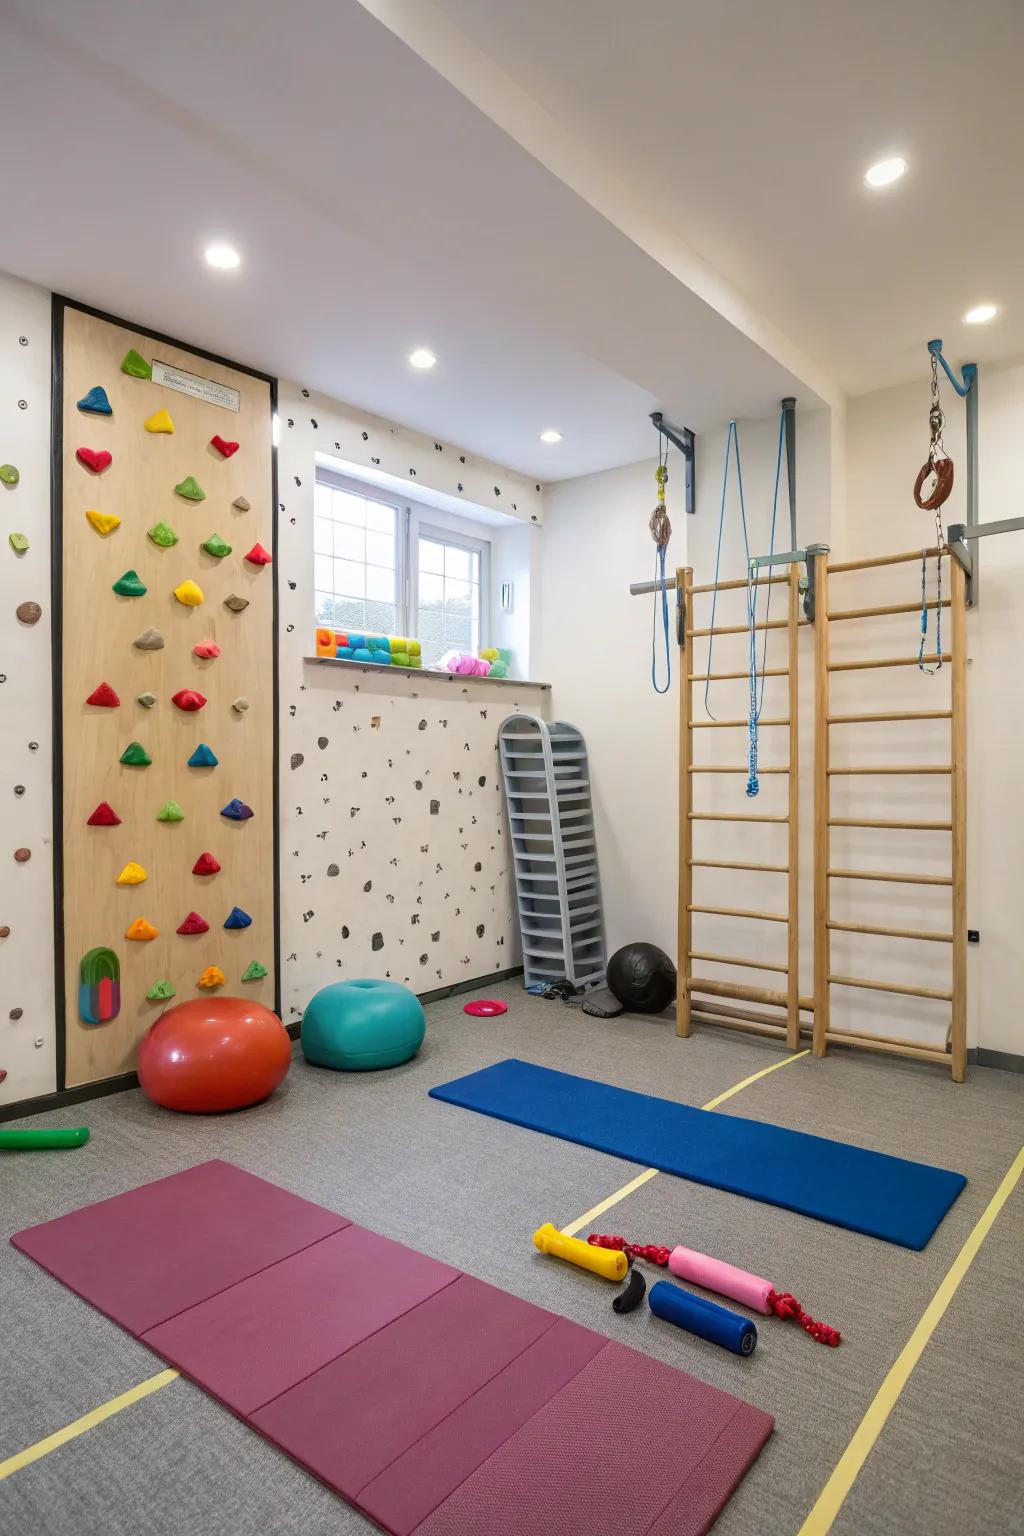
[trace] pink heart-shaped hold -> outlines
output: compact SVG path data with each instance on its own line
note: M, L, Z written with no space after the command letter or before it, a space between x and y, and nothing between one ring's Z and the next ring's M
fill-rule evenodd
M211 445L227 459L237 452L240 446L239 442L226 440L222 438L219 434L215 434L210 441Z
M86 447L81 447L76 450L76 457L79 462L96 474L102 473L112 462L112 454L105 450L97 450Z

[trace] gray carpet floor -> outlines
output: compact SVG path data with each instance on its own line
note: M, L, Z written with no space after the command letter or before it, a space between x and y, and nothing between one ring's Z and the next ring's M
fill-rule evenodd
M807 1056L743 1090L723 1110L962 1170L971 1181L925 1251L914 1253L760 1204L660 1174L597 1221L598 1229L658 1243L684 1242L763 1274L845 1335L840 1350L821 1348L795 1326L759 1317L759 1348L746 1361L658 1322L645 1310L618 1318L606 1283L534 1252L529 1235L545 1219L564 1226L635 1175L636 1165L429 1100L428 1087L510 1055L698 1105L782 1056L776 1043L703 1027L682 1043L667 1018L601 1020L529 997L512 981L489 990L510 1000L510 1013L493 1021L468 1018L459 997L428 1005L428 1038L419 1059L391 1072L343 1076L295 1062L283 1088L265 1105L235 1115L197 1118L166 1114L132 1091L49 1116L50 1123L91 1125L88 1147L61 1154L6 1154L0 1169L0 1461L162 1369L162 1362L8 1245L11 1232L213 1156L223 1157L374 1228L735 1393L776 1416L776 1433L715 1526L720 1536L775 1536L798 1531L870 1401L1024 1140L1024 1077L978 1067L960 1087L929 1066L834 1051L822 1062ZM833 1527L838 1536L967 1536L1024 1532L1024 1296L1019 1277L1024 1235L1024 1188L1008 1202L927 1349ZM0 1530L23 1536L292 1536L370 1531L369 1524L188 1382L180 1380L0 1483Z

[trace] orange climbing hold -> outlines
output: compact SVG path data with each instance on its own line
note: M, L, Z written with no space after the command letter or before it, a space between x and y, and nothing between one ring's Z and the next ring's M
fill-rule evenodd
M103 801L98 804L88 819L87 826L113 826L121 824L121 819L113 809L108 802Z
M250 551L244 556L245 560L252 564L259 566L264 566L272 562L272 556L260 543L256 543Z
M113 688L106 682L101 682L87 698L85 702L90 705L112 708L120 705L119 697Z
M222 970L214 964L204 970L198 980L198 987L206 989L211 989L225 984L226 979Z
M131 923L125 933L125 938L132 941L149 942L158 936L158 929L141 916Z

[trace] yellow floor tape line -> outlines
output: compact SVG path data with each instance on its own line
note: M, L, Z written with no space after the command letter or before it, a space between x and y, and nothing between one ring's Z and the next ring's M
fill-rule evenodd
M56 1449L90 1430L134 1403L145 1398L178 1378L180 1373L173 1369L166 1369L100 1406L30 1447L0 1463L0 1481L52 1452Z
M656 1176L660 1170L653 1168L648 1168L576 1220L560 1229L566 1236L572 1236L591 1223L599 1216ZM809 1051L805 1049L784 1058L740 1081L702 1106L703 1110L713 1110L730 1098L766 1076L808 1055Z
M1002 1208L1024 1174L1024 1150L1023 1146L938 1288L930 1303L867 1410L848 1446L797 1536L827 1536L852 1486L883 1429L911 1374Z

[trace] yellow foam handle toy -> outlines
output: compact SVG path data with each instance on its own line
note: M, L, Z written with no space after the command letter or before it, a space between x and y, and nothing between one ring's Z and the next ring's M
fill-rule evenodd
M620 1251L598 1248L573 1237L569 1237L560 1232L550 1223L546 1223L533 1234L534 1246L540 1251L558 1257L607 1279L618 1282L624 1279L629 1267L627 1255Z

